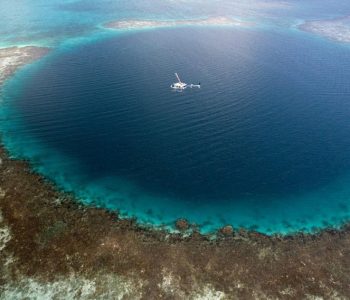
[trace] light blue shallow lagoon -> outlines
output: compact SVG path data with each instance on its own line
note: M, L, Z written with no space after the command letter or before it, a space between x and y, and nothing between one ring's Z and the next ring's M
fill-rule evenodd
M82 202L120 211L125 216L136 217L140 223L158 226L171 226L177 218L185 218L199 225L203 232L212 231L226 224L253 229L266 233L286 233L340 225L350 219L350 51L347 46L320 39L287 27L298 20L293 14L281 11L282 18L272 21L267 13L244 15L249 20L260 20L260 25L252 28L224 27L179 27L150 30L112 32L98 27L105 21L115 18L161 16L163 8L153 9L147 6L139 11L132 8L131 1L118 16L111 16L109 3L99 6L92 2L74 2L58 5L52 11L53 19L65 15L67 19L56 21L62 35L51 35L56 29L49 27L45 34L41 19L33 38L40 44L55 46L51 54L39 62L24 68L8 81L2 92L0 131L5 145L15 157L28 158L34 169L48 177L64 190L75 193ZM169 87L175 81L174 72L178 72L186 83L201 83L201 88L175 92ZM78 14L82 16L79 29L65 30ZM166 18L181 17L178 9L165 14ZM11 42L17 34L10 32L3 44ZM211 7L201 8L202 16L207 16ZM187 18L192 14L188 9L183 12ZM319 17L327 13L320 9Z

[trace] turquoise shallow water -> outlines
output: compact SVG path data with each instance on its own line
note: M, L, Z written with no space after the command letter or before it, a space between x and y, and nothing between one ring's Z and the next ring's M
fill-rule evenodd
M151 7L141 3L119 3L120 11L110 3L97 4L92 2L75 2L53 5L38 5L25 23L15 16L3 43L25 43L26 39L10 30L22 26L28 40L57 47L49 57L23 70L8 82L3 93L0 125L5 144L15 156L29 158L35 169L49 177L66 190L75 192L84 202L121 210L125 216L137 216L140 222L156 225L170 225L179 216L201 225L202 231L210 231L227 223L256 229L267 233L305 230L332 225L336 226L349 219L349 181L350 159L348 152L350 146L348 113L350 52L346 46L334 44L288 28L297 20L298 7L288 12L282 7L246 9L240 5L223 2L216 14L229 10L233 15L261 22L251 29L227 28L186 28L117 33L98 26L105 21L124 17L172 18L206 16L213 12L210 4L193 13L191 1L184 11L168 3ZM181 72L187 81L202 81L202 89L179 94L168 91L175 71ZM70 26L79 17L79 26ZM48 11L48 18L37 17ZM304 15L312 16L311 12L304 9ZM324 10L312 15L324 16ZM26 23L35 27L25 28Z
M177 19L188 19L221 16L231 16L239 19L257 22L261 26L275 26L287 28L301 20L330 18L348 14L350 10L348 2L344 0L335 2L330 0L294 1L275 1L257 0L253 1L221 0L214 1L188 0L180 2L168 0L154 0L150 1L142 0L135 1L85 0L38 0L34 2L29 0L15 0L11 1L1 1L0 6L0 47L30 44L56 46L64 42L85 39L89 39L95 35L102 35L106 32L101 28L102 24L111 20L139 18L160 20Z

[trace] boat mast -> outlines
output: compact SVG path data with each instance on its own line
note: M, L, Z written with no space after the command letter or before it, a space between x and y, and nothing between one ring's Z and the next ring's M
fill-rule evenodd
M182 83L177 73L175 73L176 78L177 78L179 83Z

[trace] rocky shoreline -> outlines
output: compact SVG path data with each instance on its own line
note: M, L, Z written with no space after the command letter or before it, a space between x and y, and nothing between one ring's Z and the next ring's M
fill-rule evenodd
M201 234L184 219L180 219L175 223L180 233L173 233L141 227L132 219L120 219L116 213L79 204L72 195L62 192L40 175L32 172L28 162L11 159L4 147L0 147L0 295L5 298L43 297L72 298L88 298L173 299L226 299L285 298L290 299L311 298L350 298L350 226L346 225L340 230L324 230L316 234L299 234L287 236L267 236L253 231L237 230L228 225L221 229L215 238ZM46 54L49 50L45 48L27 47L0 49L0 61L2 81L13 73L17 68ZM2 63L6 57L13 57L10 63Z

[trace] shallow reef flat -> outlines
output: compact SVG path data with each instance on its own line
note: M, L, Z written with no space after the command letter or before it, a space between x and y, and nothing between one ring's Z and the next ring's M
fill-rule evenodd
M118 213L81 205L72 195L62 192L50 182L32 171L28 162L11 159L4 147L0 148L0 298L9 299L34 298L131 299L258 299L264 298L281 299L350 298L350 264L350 224L340 230L326 229L316 234L308 235L302 233L288 236L268 236L255 232L226 226L213 235L201 235L194 225L183 219L177 220L175 233L139 226L135 220L119 218ZM47 53L47 49L30 48L24 49L9 48L2 53L1 61L7 73L3 80L26 62L30 62ZM16 53L22 53L18 59L10 59ZM6 58L7 52L11 63L3 63ZM36 53L28 57L28 53Z
M193 20L166 20L162 21L148 20L131 20L113 21L106 24L105 25L106 28L117 29L133 29L156 28L164 27L183 26L253 26L252 22L243 21L226 17L214 17L210 18Z
M178 299L228 299L281 298L300 299L305 297L350 298L349 282L350 252L350 225L338 230L326 230L314 235L299 234L288 236L266 236L253 231L240 230L227 226L217 232L216 238L200 234L184 220L177 221L179 232L171 234L165 231L141 227L133 220L120 219L116 213L81 205L70 195L61 192L39 175L32 173L27 162L10 159L5 150L0 149L0 192L0 293L6 298L44 297L55 298L106 298L157 299L161 298Z
M334 41L346 43L350 43L350 17L343 17L341 18L331 19L325 20L309 21L304 23L299 26L300 29L304 31L316 34Z
M29 46L19 47L0 48L0 87L7 77L11 75L20 67L39 58L43 56L49 52L49 48Z

